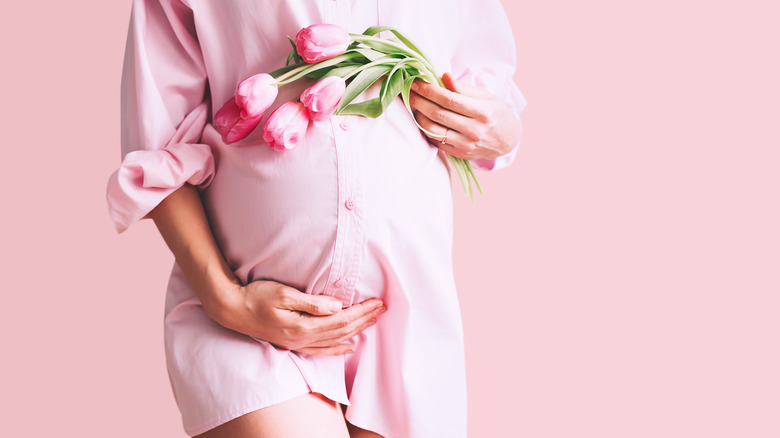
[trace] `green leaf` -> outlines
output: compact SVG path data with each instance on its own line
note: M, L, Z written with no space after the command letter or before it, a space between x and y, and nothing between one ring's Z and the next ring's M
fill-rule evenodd
M290 43L292 47L292 49L288 55L286 64L284 65L290 65L293 61L297 63L301 61L301 59L297 52L297 47L293 39L289 36L287 36L287 38Z
M324 75L321 77L335 76L346 77L362 65L360 64L353 65L337 66L330 70Z
M373 36L383 31L391 29L389 28L391 27L378 25L379 26L372 26L366 29L363 33L363 35L369 36Z
M337 65L328 67L314 70L305 74L305 76L311 78L320 79L329 76L339 76L343 77L352 72L361 66L363 64L351 64L347 65L339 64Z
M397 62L393 67L388 76L393 77L397 72L400 73L400 78L398 79L400 82L398 86L399 91L397 92L393 98L399 94L404 82L410 75L408 71L409 68L408 63L413 60L409 58ZM380 91L380 97L384 97L385 87L383 82L383 88L381 93Z
M372 118L376 118L383 113L383 108L382 103L379 98L375 98L362 102L347 105L345 108L338 112L338 114L345 115L358 115Z
M380 91L381 107L383 112L387 108L392 101L401 93L404 85L404 73L403 69L395 69L395 71L391 72L382 83L382 87Z
M406 65L405 68L406 71L409 75L414 76L421 76L422 73L416 68L412 66Z
M401 94L404 103L409 113L413 116L413 111L409 103L409 98L411 90L411 85L413 81L418 77L414 75L411 75L405 79L402 89Z
M316 79L320 79L326 76L331 71L328 69L322 69L320 70L316 70L312 72L308 73L305 74L305 77Z
M394 66L399 62L404 61L404 57L400 57L397 55L385 55L375 60L367 63L365 63L356 70L356 73L359 73L366 69L368 69L377 66L384 66L388 67L388 70Z
M359 53L365 57L369 61L374 61L386 55L373 49L361 48L352 49L347 52L354 52Z
M403 49L394 46L389 44L386 44L380 41L361 41L362 44L371 48L376 49L382 52L389 54L395 54L406 55Z
M360 72L349 84L346 88L338 107L336 110L336 114L340 114L340 111L348 105L359 95L378 80L381 77L385 75L391 70L392 66L380 65L376 65L368 68Z
M325 60L318 62L319 63L308 64L310 67L284 80L285 83L293 82L316 71L330 67L345 61L347 61L363 56L359 53L355 52L350 52ZM300 63L293 65L296 67L307 65L306 63ZM279 69L271 73L273 77L274 73L283 69ZM290 72L291 69L285 70ZM283 72L279 74L285 73Z
M367 29L364 33L364 35L371 36L375 35L381 32L388 31L392 32L399 40L409 48L418 54L426 61L432 66L432 63L423 50L401 32L395 29L388 26L372 26Z
M298 63L294 64L288 65L287 66L277 69L269 73L271 76L275 78L280 76L296 68L300 67L304 64L302 63Z

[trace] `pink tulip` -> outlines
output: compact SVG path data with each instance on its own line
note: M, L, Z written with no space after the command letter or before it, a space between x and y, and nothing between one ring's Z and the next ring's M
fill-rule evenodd
M264 125L263 138L274 150L281 152L296 147L303 139L306 133L309 121L308 115L305 107L299 102L286 102L275 110L269 117Z
M262 112L259 116L251 118L246 118L241 117L241 111L234 97L229 98L217 112L214 117L214 124L221 135L224 142L227 144L233 143L246 137L257 127L262 118Z
M247 119L262 116L264 112L268 109L277 97L278 87L275 83L275 79L267 73L261 73L247 78L238 85L235 100L241 110L241 117Z
M344 78L336 76L329 76L319 81L305 90L301 93L300 100L307 110L310 119L317 121L326 119L334 113L345 90L346 86Z
M350 37L346 31L338 26L330 24L315 24L302 29L298 33L295 38L296 49L299 55L303 58L306 63L314 63L335 57L345 52L351 41Z

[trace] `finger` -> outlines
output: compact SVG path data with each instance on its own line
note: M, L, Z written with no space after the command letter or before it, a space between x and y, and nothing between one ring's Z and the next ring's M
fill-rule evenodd
M417 94L410 94L410 104L413 109L420 112L434 122L445 127L464 133L468 133L476 130L479 123L477 120L449 110Z
M415 112L415 117L420 125L427 131L436 135L432 136L424 132L432 144L437 147L446 140L446 143L456 147L463 147L470 143L462 134L455 130L447 128L434 122L420 112Z
M300 323L305 327L304 331L309 335L307 339L307 345L326 340L333 339L345 336L356 328L361 326L372 319L376 319L380 315L385 312L387 308L379 300L379 306L373 307L375 303L353 305L335 315L316 317L310 316Z
M355 349L355 346L351 344L342 344L337 346L327 347L307 347L294 350L299 353L307 354L315 356L337 356L341 355L354 353Z
M338 313L342 308L341 301L335 298L323 295L312 295L293 288L285 287L282 291L282 308L286 310L292 310L307 313L313 315L332 315Z
M476 117L481 114L479 107L482 102L478 99L451 91L437 85L418 80L411 84L411 90L415 93L436 104L453 112L469 117Z
M445 73L442 77L442 81L447 89L460 94L477 98L485 99L496 98L492 94L483 87L472 85L460 80L455 79L450 73Z
M442 144L439 142L438 144L432 143L433 145L438 147L441 150L447 154L455 157L464 159L468 160L472 159L471 154L471 149L461 149L457 148L450 144Z
M313 342L307 345L307 347L329 347L341 344L353 338L363 332L368 328L376 324L377 320L375 316L370 318L362 319L359 324L353 324L350 330L345 333L339 333L334 337Z

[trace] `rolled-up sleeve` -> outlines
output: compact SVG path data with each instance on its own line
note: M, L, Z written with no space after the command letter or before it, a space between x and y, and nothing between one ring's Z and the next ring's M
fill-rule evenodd
M178 0L134 0L123 66L121 93L121 141L122 163L109 179L106 196L111 217L119 233L143 218L166 197L186 183L205 187L214 175L214 160L209 146L199 142L208 119L210 108L207 90L207 76L191 10Z
M508 19L503 8L498 0L466 0L463 8L464 14L460 35L452 61L453 74L455 78L483 87L510 106L518 119L526 106L526 99L513 81L516 65L515 41ZM519 146L519 143L508 153L494 160L482 159L472 161L472 165L478 169L488 171L507 167L513 162Z

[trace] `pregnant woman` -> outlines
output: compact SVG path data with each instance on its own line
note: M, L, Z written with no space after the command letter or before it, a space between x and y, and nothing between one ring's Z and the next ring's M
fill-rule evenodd
M467 159L479 170L492 170L510 165L520 141L520 114L526 103L512 82L515 43L499 0L134 0L122 81L122 164L109 181L107 200L119 232L146 216L153 219L176 258L167 291L164 325L168 373L187 434L208 437L383 437L387 438L466 437L466 399L462 330L452 268L452 187L446 154ZM226 145L212 123L215 110L232 95L241 79L281 67L290 48L285 36L316 23L332 23L356 34L375 24L400 29L424 48L443 76L448 89L417 81L410 100L418 123L433 135L426 138L399 98L377 119L341 115L311 122L301 145L280 154L265 143L259 130L237 143ZM281 88L273 108L297 98L307 81ZM375 86L366 90L365 99L378 91Z

